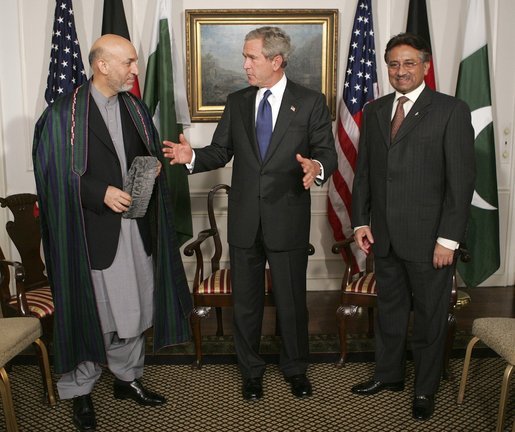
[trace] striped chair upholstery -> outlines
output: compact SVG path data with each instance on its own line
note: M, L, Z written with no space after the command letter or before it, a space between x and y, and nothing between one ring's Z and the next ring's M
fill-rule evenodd
M368 273L361 277L355 281L349 284L345 288L345 293L352 293L370 295L377 295L376 281L375 277L375 273Z
M30 312L31 315L35 317L40 319L48 316L54 314L54 306L51 292L50 287L46 286L46 287L39 288L26 292L25 296L27 301ZM17 299L14 295L7 303L14 308L18 307L17 306Z
M194 288L194 294L206 295L221 294L225 294L229 295L232 293L230 273L230 269L221 269L216 271L203 281L199 286ZM271 274L268 268L265 273L265 293L269 295L272 291Z

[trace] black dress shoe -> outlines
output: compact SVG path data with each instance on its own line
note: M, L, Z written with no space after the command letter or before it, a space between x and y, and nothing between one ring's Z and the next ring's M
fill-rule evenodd
M374 380L370 380L356 385L351 388L351 392L355 394L364 395L372 395L384 390L394 391L396 392L404 390L404 381L389 383Z
M309 380L305 374L298 374L300 375L295 375L285 378L288 383L290 383L291 391L294 396L301 398L308 397L312 395L312 386Z
M96 421L94 409L91 397L89 394L87 395L78 396L73 398L73 422L76 427L81 431L94 431L96 427Z
M434 395L419 395L414 397L413 402L413 418L419 420L428 420L432 415L434 411Z
M260 400L263 396L262 378L258 377L259 378L245 378L243 382L242 389L242 394L244 399L249 400Z
M117 399L131 399L141 405L150 406L158 406L166 403L166 399L162 396L154 392L145 389L138 379L128 383L118 381L120 380L115 380L114 385L114 397Z

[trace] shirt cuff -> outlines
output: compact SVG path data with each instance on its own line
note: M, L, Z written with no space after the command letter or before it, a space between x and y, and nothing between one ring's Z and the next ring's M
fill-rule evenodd
M192 159L190 163L186 163L185 165L188 170L190 174L192 173L194 168L196 157L195 151L192 148Z
M312 159L313 161L318 163L320 167L320 173L316 176L314 181L315 185L320 186L321 186L324 180L324 168L322 164L318 160Z
M459 248L459 242L454 241L452 240L439 237L437 239L437 243L446 248L451 250L455 250Z

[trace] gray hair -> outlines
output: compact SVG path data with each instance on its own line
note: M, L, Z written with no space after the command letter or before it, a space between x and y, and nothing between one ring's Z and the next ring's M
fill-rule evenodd
M279 55L283 58L282 68L286 67L288 59L293 50L290 38L280 27L264 26L250 31L245 37L245 42L249 40L259 39L263 39L263 55L270 60Z

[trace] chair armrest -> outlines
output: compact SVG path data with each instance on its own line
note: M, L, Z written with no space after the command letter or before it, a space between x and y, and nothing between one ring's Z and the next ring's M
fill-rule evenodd
M344 240L334 243L332 247L332 253L341 255L343 259L345 265L344 272L341 285L342 292L344 291L346 286L351 283L356 273L357 275L355 268L353 271L353 253L351 247L355 240L353 235ZM368 259L367 262L367 270L372 270L368 268L372 265L368 263Z
M350 245L355 241L353 236L346 238L345 240L334 243L332 247L332 253L337 254L341 254L342 250L346 250L351 253Z
M195 240L186 245L183 252L187 256L191 256L195 253L196 262L196 266L194 274L193 288L194 292L198 287L200 283L204 280L204 261L201 246L204 241L208 239L217 235L217 229L207 229L200 232Z
M18 308L20 312L23 316L30 316L30 311L26 297L25 292L24 284L25 278L25 270L23 266L20 262L14 261L4 260L0 260L2 270L9 271L5 266L12 266L14 269L14 273L16 284L16 295ZM2 274L0 276L0 282L4 282L3 281L6 275Z
M216 234L216 230L212 229L207 229L200 232L195 240L191 242L184 247L184 254L187 256L192 256L196 252L201 253L200 247L203 242L207 239L214 236Z

